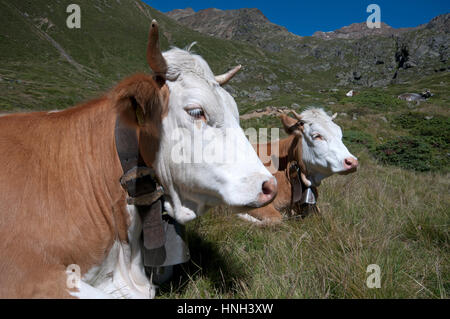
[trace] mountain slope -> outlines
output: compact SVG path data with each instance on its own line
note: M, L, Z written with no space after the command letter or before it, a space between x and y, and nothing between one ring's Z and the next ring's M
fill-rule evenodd
M246 8L234 10L223 10L212 8L201 10L196 12L189 8L186 9L176 9L165 14L174 19L181 24L205 34L225 39L230 39L248 42L257 45L262 48L274 52L278 52L282 48L284 43L294 42L302 38L291 33L284 27L271 23L258 8Z
M332 32L317 32L311 37L300 37L290 33L284 28L271 23L258 9L221 10L215 9L206 9L195 12L191 9L178 10L165 13L185 26L200 32L218 37L246 42L266 50L285 55L298 73L329 72L337 79L337 85L380 86L406 81L414 78L417 74L430 75L436 72L448 70L450 53L449 14L437 17L427 24L412 28L395 29L382 22L381 29L369 29L365 23L356 23Z
M399 35L405 32L416 30L423 28L425 26L421 26L414 28L409 28L395 29L381 21L380 28L374 28L372 29L368 28L366 22L360 23L354 23L348 26L345 26L335 31L327 32L318 31L313 34L313 37L316 37L327 40L332 39L358 39L363 38L369 36L388 36Z
M400 36L371 36L358 39L335 39L325 40L315 37L297 37L283 28L270 23L259 10L249 9L238 11L239 25L230 25L226 20L237 12L218 13L207 9L203 14L215 14L226 19L218 26L226 26L231 39L225 39L200 33L184 26L166 15L137 0L82 0L78 1L82 11L82 29L68 29L66 25L68 0L55 1L50 4L43 0L13 2L5 0L0 0L0 16L3 22L0 26L0 110L47 109L64 108L102 93L126 76L138 71L150 72L145 60L145 53L148 31L151 19L156 18L161 26L161 43L164 50L172 46L184 47L195 41L194 51L206 59L215 73L221 73L239 63L245 67L226 88L235 96L242 113L266 105L288 105L299 102L299 93L339 87L345 90L361 87L379 86L416 80L417 74L430 75L448 70L449 48L448 15L436 18L422 29L404 33ZM194 10L178 10L173 16L189 18ZM302 96L303 103L314 103L314 97ZM248 30L242 29L248 19ZM262 43L256 46L253 40Z
M0 27L0 88L5 94L0 95L0 110L63 108L103 92L125 76L138 71L149 72L145 57L148 30L152 19L156 17L161 27L161 43L164 50L172 46L184 47L197 40L194 50L208 61L214 72L220 73L237 64L243 64L246 70L253 74L242 72L237 81L243 81L256 75L256 79L252 83L260 84L264 82L260 76L270 69L276 74L285 74L293 78L288 66L279 66L270 54L243 43L219 39L201 34L186 28L140 1L128 0L113 1L93 0L81 0L77 2L81 8L81 29L67 29L66 24L67 15L66 8L72 2L67 0L56 1L51 4L44 0L13 2L5 0L0 0L0 16L4 22Z

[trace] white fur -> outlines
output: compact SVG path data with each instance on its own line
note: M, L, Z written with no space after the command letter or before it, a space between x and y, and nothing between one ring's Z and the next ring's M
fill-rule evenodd
M211 207L223 204L234 207L242 207L258 205L263 183L274 178L262 164L240 126L237 106L232 96L216 82L214 75L204 59L187 51L175 48L163 54L168 64L167 82L170 92L168 117L164 117L161 138L161 143L155 166L158 177L168 195L167 212L181 223L191 220ZM196 157L207 151L208 147L221 150L224 155L211 163L204 159L197 161ZM205 111L206 123L199 120L195 121L185 110L191 107L200 107ZM174 157L173 149L179 149L181 154L189 154L187 161L177 162ZM177 136L173 135L180 132Z
M336 173L341 173L345 172L344 162L346 158L352 157L356 159L349 151L342 141L342 131L340 127L334 123L332 117L328 116L322 109L310 108L301 113L301 117L304 122L304 129L302 145L303 155L302 159L306 166L308 173L308 178L314 185L318 186L323 179ZM317 134L321 134L322 138L316 140L312 137Z
M238 217L246 221L251 222L255 224L260 225L264 223L260 220L248 214L238 214Z
M74 297L81 299L112 299L111 295L107 294L101 290L92 286L88 284L81 280L78 291L76 292L69 291L70 294Z
M108 255L101 265L92 268L83 276L80 287L79 292L71 292L72 295L81 298L97 299L98 298L118 298L143 299L154 298L156 292L156 288L147 277L145 273L141 251L141 245L140 238L142 227L140 218L135 206L129 205L127 207L130 217L130 226L128 232L129 243L125 243L118 240L114 243Z

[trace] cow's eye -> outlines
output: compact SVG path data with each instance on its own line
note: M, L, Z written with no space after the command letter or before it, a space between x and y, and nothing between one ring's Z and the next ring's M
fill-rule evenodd
M323 137L319 134L315 134L312 136L314 140L323 140Z
M186 109L186 111L193 119L197 120L201 120L205 121L206 119L204 111L201 107L195 107L197 108L192 108Z

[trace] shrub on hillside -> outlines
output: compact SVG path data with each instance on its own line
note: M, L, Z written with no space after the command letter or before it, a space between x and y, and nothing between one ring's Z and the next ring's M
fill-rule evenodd
M377 147L374 152L375 157L385 164L395 165L406 169L410 169L420 171L425 171L445 169L448 163L448 159L437 154L428 138L418 137L402 136L393 139Z
M369 134L358 130L345 130L343 134L343 140L344 144L348 146L351 149L361 147L366 147L369 151L373 150L375 146L375 142L373 137Z
M409 130L413 136L418 136L429 137L430 141L429 141L434 147L443 148L448 148L450 141L450 118L439 115L435 115L427 117L425 114L416 112L409 112L396 116L393 120L393 124L396 124L405 129Z

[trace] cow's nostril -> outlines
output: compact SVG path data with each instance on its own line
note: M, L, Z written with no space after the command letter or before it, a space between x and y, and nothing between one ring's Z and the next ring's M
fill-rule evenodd
M263 183L262 187L262 191L264 195L274 195L277 191L277 187L275 178L271 178L271 179Z
M256 207L261 207L267 205L272 202L275 198L277 194L277 182L276 180L273 176L272 178L264 182L261 187L261 192L259 193L258 200L256 204Z
M264 182L263 185L262 190L265 195L267 195L271 193L272 192L270 188L269 186L268 188L267 182Z
M344 165L346 169L356 169L358 167L358 163L357 159L351 157L344 159Z

